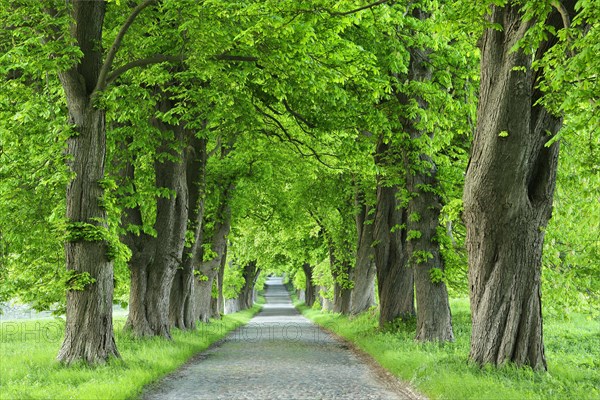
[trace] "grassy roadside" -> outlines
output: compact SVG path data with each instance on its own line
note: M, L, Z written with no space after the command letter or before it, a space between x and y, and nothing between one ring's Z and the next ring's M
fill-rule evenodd
M574 315L569 321L545 320L544 330L549 373L536 373L529 369L507 366L497 370L490 368L478 368L466 362L469 350L470 322L468 299L456 299L451 301L456 342L447 344L420 344L413 340L415 326L402 328L396 333L378 332L377 327L377 316L375 312L367 312L352 319L340 315L306 308L303 304L296 305L304 315L327 329L349 340L371 355L384 367L403 380L408 381L423 394L433 399L594 399L600 398L600 321L587 319L580 315Z
M0 322L0 399L127 399L137 397L144 386L158 379L182 365L191 357L225 336L231 331L244 324L261 308L257 304L251 309L225 316L220 320L214 320L207 324L200 324L195 332L181 331L177 329L172 329L173 341L156 338L148 339L134 339L120 329L126 320L122 318L115 319L115 336L123 360L114 360L106 365L92 368L84 366L65 367L55 361L55 357L62 342L64 331L64 321L57 319L53 319L24 322L20 321Z

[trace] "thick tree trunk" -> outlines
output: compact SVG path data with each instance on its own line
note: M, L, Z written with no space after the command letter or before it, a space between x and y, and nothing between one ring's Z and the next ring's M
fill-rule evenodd
M373 235L374 226L373 223L373 217L369 215L369 206L362 203L361 196L357 195L356 205L359 210L356 216L357 233L358 234L356 264L352 272L351 277L354 284L351 295L350 310L350 314L358 314L367 310L375 304L375 280L376 272L374 260Z
M467 229L467 248L469 255L469 277L472 319L472 329L470 359L479 365L488 364L500 365L510 361L537 369L546 369L543 341L540 290L541 258L545 227L550 217L555 183L558 152L558 143L546 148L545 143L560 129L561 121L551 116L540 105L535 105L540 95L535 91L536 80L531 68L532 56L520 50L512 51L513 47L531 26L534 21L524 22L517 5L512 4L502 7L492 6L491 21L502 26L503 30L487 29L482 39L481 84L476 133L465 181L464 200L464 218ZM573 11L573 1L562 2L568 10Z
M183 146L183 150L174 150L171 142L164 142L158 152L170 154L170 158L163 162L155 161L156 187L168 189L171 193L168 197L157 197L157 206L155 227L157 234L156 240L152 241L154 245L153 255L147 264L132 266L131 270L138 269L137 273L132 273L132 288L135 287L136 292L131 292L130 296L132 300L136 297L143 299L130 302L130 313L126 325L136 336L162 336L170 339L169 301L171 296L171 289L177 269L182 263L188 216L188 190L186 178L185 141L192 135L181 125L173 126L154 119L153 124L163 132L172 131L175 135L175 145ZM135 253L146 244L139 244L144 238L130 234L128 242L134 256L132 260L139 256ZM169 110L174 106L164 93L158 110L164 112ZM134 279L145 279L145 282L133 282ZM139 292L145 289L145 293Z
M407 222L406 211L398 208L396 194L398 190L396 186L387 186L380 176L378 180L376 210L374 222L375 259L380 307L380 313L379 324L380 328L384 328L386 324L397 319L410 319L415 315L414 298L414 279L412 269L408 267L407 252L405 247L406 235L406 229L401 226ZM380 141L377 146L376 153L376 162L383 165L388 157L389 146Z
M191 262L184 262L182 268L177 269L171 289L169 307L169 314L170 324L175 327L184 330L194 330L196 326L195 324L194 295L194 281L193 266Z
M196 326L194 268L200 263L199 256L202 239L202 223L204 216L205 182L206 181L205 170L207 159L206 140L192 137L191 144L187 157L187 183L189 194L189 214L188 229L192 231L194 238L191 248L184 252L182 268L177 271L171 291L170 310L170 316L171 324L179 329L194 330Z
M407 178L407 188L412 195L409 201L407 226L408 232L420 232L420 237L411 239L407 243L410 264L414 270L417 307L417 321L416 340L423 341L454 341L447 288L441 276L444 270L444 261L441 254L437 233L442 205L441 199L435 190L423 189L425 188L438 188L435 165L427 156L421 155L422 159L431 165L431 171L420 171ZM437 277L431 273L438 272Z
M120 357L114 339L112 319L113 281L113 265L107 254L107 244L103 241L89 241L84 238L65 242L66 266L68 271L73 271L75 279L80 274L87 274L96 281L87 285L84 290L67 290L66 327L65 339L58 355L58 360L67 364L80 360L91 364L105 361L112 357ZM70 166L75 175L67 189L67 219L72 224L84 223L96 226L100 229L108 229L105 221L106 215L99 202L104 193L99 183L104 176L105 141L104 136L104 112L92 108L91 104L86 104L81 115L75 116L81 120L76 123L78 135L69 139L68 153L73 157Z
M105 362L111 357L120 357L114 339L112 317L113 283L113 265L107 256L107 242L85 239L85 233L77 236L77 227L84 223L102 230L107 228L105 210L99 205L104 192L100 184L104 176L106 146L105 111L94 107L92 97L99 75L102 59L102 51L100 47L105 9L105 2L74 2L72 33L84 55L75 67L59 74L66 95L70 122L74 127L75 134L68 141L69 166L74 176L66 190L66 214L72 239L65 243L66 268L74 274L73 279L87 274L96 281L85 286L84 290L67 290L65 338L57 357L59 361L69 364L80 360L89 363Z
M304 302L308 307L312 307L316 299L317 289L313 281L312 270L310 263L305 263L301 266L305 275L306 286L305 293L305 297Z
M410 142L404 149L404 167L406 175L406 187L409 194L407 212L408 216L407 225L407 252L410 267L414 270L414 274L417 308L417 318L416 341L453 341L452 321L447 289L443 279L444 263L440 249L440 240L437 238L442 205L436 164L420 145L422 136L428 134L418 128L419 118L406 118L401 118L405 132L409 134ZM407 79L414 82L426 82L432 79L432 64L429 58L431 49L413 48L409 50L411 57ZM428 14L417 8L412 11L414 16L422 20L429 18ZM428 104L424 99L418 96L414 98L421 109L428 109ZM398 93L397 97L400 103L408 106L410 101L406 95ZM429 133L432 138L434 133Z
M195 280L195 307L198 321L205 323L209 321L212 316L212 309L211 305L212 299L212 287L216 274L216 270L209 270L200 278Z
M137 257L135 255L129 263L130 273L130 287L129 310L128 316L125 327L126 330L130 330L137 336L152 336L152 331L145 310L148 277L147 276L148 266L152 261L148 258Z

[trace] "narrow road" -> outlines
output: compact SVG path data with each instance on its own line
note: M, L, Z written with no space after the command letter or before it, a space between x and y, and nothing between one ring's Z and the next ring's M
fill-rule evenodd
M268 278L265 295L266 303L261 311L245 326L234 332L218 346L211 348L177 371L156 384L151 390L144 393L143 400L163 399L361 399L411 399L410 390L405 391L389 378L354 353L345 345L299 314L292 304L289 295L280 278Z

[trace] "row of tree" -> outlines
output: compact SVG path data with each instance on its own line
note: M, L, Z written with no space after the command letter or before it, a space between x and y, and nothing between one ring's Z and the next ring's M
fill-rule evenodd
M597 106L597 62L590 52L598 35L595 1L511 1L473 6L467 2L259 1L255 2L147 0L139 2L71 1L2 1L2 154L1 208L2 272L7 278L0 291L4 298L37 299L40 308L59 302L66 288L66 335L58 360L100 362L119 355L112 333L112 300L129 303L128 327L135 335L170 337L171 326L186 330L223 312L224 293L237 298L239 307L249 307L259 269L303 271L307 304L315 300L321 282L335 312L357 314L379 302L380 327L417 316L417 341L453 341L448 291L465 288L465 263L469 259L468 284L473 320L470 358L478 364L514 362L544 370L540 289L544 236L551 213L557 172L559 131L565 114L572 133L589 133L589 161L592 166L598 142L593 129L598 119L583 121ZM559 253L556 270L582 265ZM567 128L566 141L580 142ZM591 185L598 180L598 169L590 173ZM600 258L596 242L588 254ZM59 200L62 186L67 185L66 200ZM594 275L591 268L573 283ZM588 294L593 297L599 288L587 285Z

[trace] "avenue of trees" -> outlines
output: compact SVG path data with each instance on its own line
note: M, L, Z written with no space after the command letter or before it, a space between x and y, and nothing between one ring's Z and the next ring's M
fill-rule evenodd
M66 336L57 358L63 363L101 363L120 355L114 339L112 313L114 302L130 307L126 327L137 337L161 336L169 341L172 329L195 329L197 322L220 317L227 304L237 310L252 307L254 286L270 272L285 273L302 292L306 303L353 316L378 306L380 329L391 329L415 319L417 341L453 341L449 295L470 296L472 319L470 360L480 365L511 362L545 370L542 311L566 317L571 310L598 314L600 259L600 81L600 2L596 0L407 1L175 0L64 1L0 0L0 302L15 299L66 314Z

